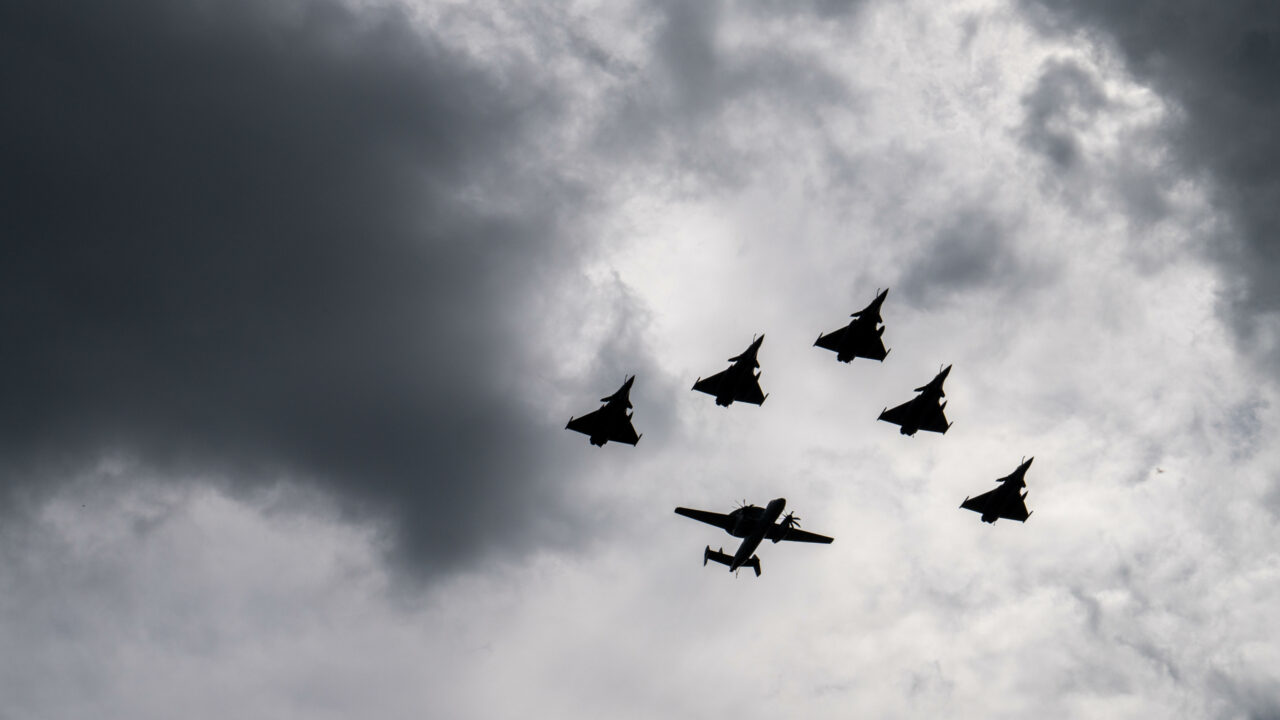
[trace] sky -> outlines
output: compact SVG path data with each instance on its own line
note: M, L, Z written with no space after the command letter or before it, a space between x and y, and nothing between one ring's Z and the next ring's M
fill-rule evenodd
M634 717L1280 718L1280 464L1277 372L1280 362L1280 5L1250 1L963 0L959 2L420 2L416 0L13 0L0 10L0 548L0 720L59 718ZM677 505L717 511L779 497L831 545L764 544L761 578L701 564L703 546L735 548L735 538L672 513ZM811 344L885 289L886 361L842 363ZM764 405L723 407L689 388L760 334ZM905 437L874 418L947 365L948 433ZM631 374L639 445L594 447L563 423L594 409ZM1027 522L986 524L958 506L1030 457Z

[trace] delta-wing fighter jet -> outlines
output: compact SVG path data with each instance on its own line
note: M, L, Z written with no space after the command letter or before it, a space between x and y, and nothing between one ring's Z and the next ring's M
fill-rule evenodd
M697 379L692 389L715 396L717 405L726 407L737 401L760 405L767 399L759 384L760 373L754 371L759 365L757 354L765 336L760 334L742 354L728 359L733 364L727 369L709 377Z
M763 508L752 505L742 506L727 514L677 507L676 513L723 529L734 537L743 539L736 553L732 556L725 553L722 548L713 551L708 544L704 552L704 567L709 560L726 565L732 573L745 566L752 568L758 577L761 573L760 559L753 553L766 537L775 543L783 540L802 542L830 544L834 538L799 530L800 520L791 512L777 522L786 504L785 498L776 498Z
M570 419L565 429L573 430L589 436L591 444L601 446L611 440L632 445L636 445L641 436L636 433L631 421L633 414L626 411L633 406L629 400L629 393L635 378L633 374L614 394L600 399L606 405L584 416Z
M1003 518L1025 522L1031 513L1027 509L1025 504L1026 492L1019 492L1026 486L1025 475L1034 458L1030 458L1021 463L1013 473L996 481L1002 484L995 489L975 497L965 499L960 507L980 513L982 522L995 523L997 519Z
M889 351L885 347L881 337L884 331L880 310L888 291L886 287L866 308L851 315L853 319L843 328L819 336L814 345L837 353L837 361L847 363L858 356L883 362Z
M919 395L911 400L893 408L883 410L878 419L900 426L900 433L910 436L921 430L942 433L946 433L950 426L944 414L945 401L939 404L939 399L945 395L943 384L951 369L950 365L943 369L927 385L914 389Z

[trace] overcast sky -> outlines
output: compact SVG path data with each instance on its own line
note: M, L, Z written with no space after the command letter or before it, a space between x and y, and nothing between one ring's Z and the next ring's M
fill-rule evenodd
M1280 5L1249 0L880 2L349 2L339 0L16 0L0 5L0 580L0 718L927 717L1280 718L1280 413L1280 139ZM762 545L762 578L701 564L703 546L736 548L735 538L671 513L676 505L721 511L778 497L833 545ZM811 344L886 288L887 361L842 363ZM760 334L765 405L722 408L689 388ZM632 375L638 446L594 447L564 426ZM874 418L948 365L949 434L906 437ZM1026 456L1037 458L1027 477L1031 520L984 525L959 502L992 488Z

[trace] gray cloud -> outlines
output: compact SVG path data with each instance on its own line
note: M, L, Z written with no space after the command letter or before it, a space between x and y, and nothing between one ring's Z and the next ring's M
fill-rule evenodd
M1115 47L1131 72L1173 104L1179 121L1168 126L1167 141L1182 167L1181 173L1211 178L1216 202L1228 213L1233 225L1231 234L1213 238L1209 250L1228 271L1226 278L1236 286L1232 306L1236 328L1243 338L1258 342L1262 350L1280 351L1280 346L1266 347L1275 340L1271 318L1280 308L1280 284L1274 282L1280 263L1280 142L1273 129L1280 124L1280 88L1274 81L1280 71L1280 9L1273 4L1241 0L1219 3L1202 1L1115 3L1091 0L1069 3L1046 0L1026 0L1023 4L1044 31L1065 34L1082 34Z
M939 227L932 229L927 240L906 267L895 288L905 302L922 306L942 300L955 293L986 287L1001 287L1006 289L1024 284L1020 274L1029 270L1018 258L1013 248L1015 231L1010 219L1000 217L978 206L969 206L938 220Z
M0 83L8 110L0 120L0 225L0 337L0 481L13 498L34 492L112 455L170 475L220 476L245 490L283 479L320 482L352 517L393 517L389 532L403 561L426 572L455 566L497 547L508 552L563 521L544 434L555 429L514 392L530 376L528 332L543 320L530 308L549 291L578 283L575 247L557 237L582 193L536 165L528 137L554 117L556 95L532 76L497 78L412 24L405 13L390 9L353 13L337 3L179 3L133 0L121 4L12 2L0 11Z
M750 179L753 163L777 141L799 144L796 120L811 120L816 108L853 103L855 95L846 80L826 67L821 57L782 43L726 43L719 35L736 14L722 12L722 3L673 1L642 5L641 17L656 27L643 65L627 75L607 99L608 112L598 128L597 149L602 155L621 159L642 169L657 168L662 177L689 175L701 181L687 184L690 193L738 187ZM833 9L823 5L794 7L764 3L740 10L753 19L803 16L814 10L823 15ZM784 126L765 139L751 131L776 124Z
M1072 58L1052 58L1043 63L1035 86L1022 97L1024 116L1016 131L1022 145L1047 160L1041 183L1078 212L1087 212L1099 207L1118 207L1132 224L1144 229L1176 213L1171 194L1182 173L1165 161L1167 121L1142 117L1131 101L1110 95L1098 74L1099 69ZM1107 137L1106 125L1113 125L1115 137Z
M1266 716L1273 525L1250 511L1263 463L1236 427L1274 421L1205 312L1210 276L1194 259L1145 274L1110 249L1128 240L1112 213L1064 212L1027 162L1008 111L1043 110L1041 128L1089 148L1088 118L1059 112L1077 98L1070 72L1023 88L1044 48L1016 50L1024 28L964 33L955 12L925 3L882 6L872 33L803 15L736 14L712 6L600 7L585 15L500 4L426 4L426 37L393 10L351 14L325 3L130 3L116 16L35 6L0 10L7 106L47 109L5 119L5 182L41 203L5 207L0 471L11 496L42 501L23 521L0 523L0 691L11 713L70 717L1208 715L1206 701L1229 704L1222 714ZM761 548L767 573L737 580L701 566L700 548L732 539L670 512L676 504L725 509L782 495L833 546ZM846 366L809 346L826 325L891 283L888 362ZM718 408L688 387L754 330L767 330L764 408ZM903 439L873 416L945 360L956 427L946 437ZM646 434L639 448L595 448L562 429L635 373L636 426ZM985 526L955 505L988 488L1024 453L1035 454L1028 523ZM404 596L387 593L380 553L388 539L401 562L424 570L467 569ZM867 96L883 113L844 108L849 86L871 78ZM1077 155L1082 181L1110 172L1109 157ZM982 70L1033 56L1014 81ZM167 479L222 477L228 494ZM625 145L625 156L598 153L601 137ZM662 377L646 348L683 377ZM363 523L332 522L329 503ZM854 171L832 178L837 151Z
M1069 60L1056 60L1046 63L1034 89L1022 101L1026 113L1021 129L1022 141L1030 148L1045 155L1061 171L1068 171L1079 165L1081 152L1075 134L1079 125L1090 122L1107 103L1106 95L1093 75L1077 63Z

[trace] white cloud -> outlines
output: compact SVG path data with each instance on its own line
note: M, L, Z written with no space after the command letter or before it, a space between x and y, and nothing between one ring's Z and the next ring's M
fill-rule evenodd
M1101 51L1038 37L1003 3L955 6L871 4L843 17L763 6L690 17L644 4L563 10L428 4L418 18L497 71L533 64L563 88L566 125L548 144L563 178L591 189L563 224L584 275L512 311L529 337L528 383L502 382L543 421L587 409L641 359L653 369L636 381L637 447L593 448L569 432L543 439L564 461L553 468L571 508L494 506L533 517L588 519L525 555L489 558L416 591L396 584L383 563L381 527L335 520L332 507L230 498L197 483L184 490L119 483L80 508L84 484L68 486L26 524L9 528L0 584L19 589L0 604L0 638L10 649L0 692L15 715L77 716L90 706L106 717L294 716L595 717L711 716L1042 717L1260 716L1274 707L1277 552L1273 382L1238 353L1218 311L1225 278L1189 248L1222 222L1197 179L1173 177L1160 161L1166 109ZM759 504L779 495L833 545L765 544L761 579L699 564L703 545L731 547L732 537L671 513L677 504L726 511L740 498ZM1042 78L1065 57L1112 100L1051 129L1078 144L1080 161L1061 174L1025 138L1030 105L1056 98ZM810 343L870 300L877 286L892 287L885 308L887 361L840 364ZM724 409L687 388L745 347L755 331L768 335L760 355L766 404ZM947 363L955 365L947 384L951 432L907 438L874 418ZM984 525L959 502L990 487L1025 455L1037 457L1028 477L1030 522ZM665 46L701 68L683 81ZM1133 198L1159 196L1159 214ZM671 17L694 23L672 37Z

